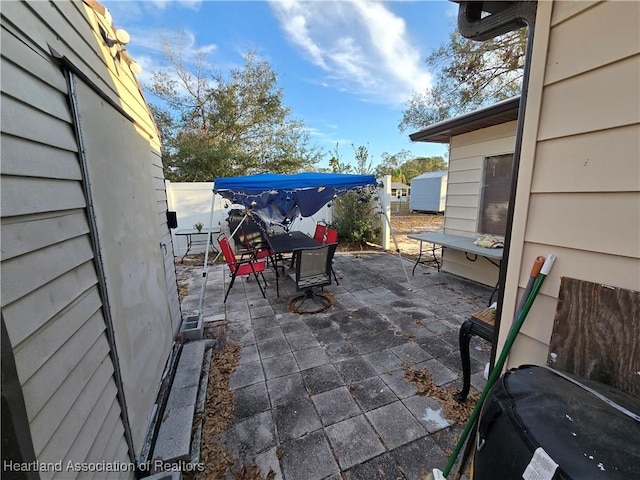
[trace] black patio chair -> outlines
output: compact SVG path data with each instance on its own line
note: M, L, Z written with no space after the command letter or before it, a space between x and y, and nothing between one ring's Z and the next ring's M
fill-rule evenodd
M330 297L324 293L316 293L313 288L322 288L331 284L331 265L337 244L328 244L316 247L294 250L293 257L295 268L295 273L290 274L290 278L295 282L297 292L304 292L293 297L289 302L290 310L297 313L319 313L328 310L332 304ZM311 305L308 309L303 308L304 304Z

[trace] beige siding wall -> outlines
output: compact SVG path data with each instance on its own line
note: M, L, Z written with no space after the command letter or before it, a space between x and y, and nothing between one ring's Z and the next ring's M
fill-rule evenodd
M509 364L546 363L561 277L566 276L640 291L640 28L640 2L539 2L532 74L528 101L510 261L508 270L503 319L512 317L517 299L526 283L531 264L537 255L555 254L558 259L531 311L510 356ZM510 322L503 322L500 345L504 342Z
M48 44L67 57L135 120L134 124L112 110L121 120L126 135L138 142L137 157L127 165L136 175L121 175L119 189L133 188L128 182L137 175L149 180L144 189L136 192L151 217L152 238L137 239L136 231L128 232L141 250L148 250L156 284L163 287L137 301L148 303L153 320L128 326L136 331L122 331L128 319L118 294L111 299L112 313L119 322L119 336L128 336L151 350L151 357L126 361L122 366L136 452L142 444L147 419L157 395L161 372L167 358L173 333L180 320L171 238L166 222L166 198L156 129L130 70L119 61L116 76L110 69L116 62L94 34L99 16L81 2L8 2L2 6L1 50L2 93L1 238L2 313L14 351L18 376L21 382L36 455L39 461L129 461L129 456L106 332L103 301L100 295L84 194L72 119L67 103L67 85L59 66L51 60ZM147 329L158 330L160 338L150 346L142 333ZM120 261L114 251L103 252L105 264L117 265ZM135 291L139 286L124 278L119 280L121 289ZM105 236L105 224L98 224L98 237ZM75 478L74 472L62 472L59 478ZM162 241L167 247L166 253L159 245ZM109 162L93 157L90 161Z
M445 233L472 237L476 236L481 196L483 167L483 158L487 156L514 153L516 122L509 122L461 135L452 138L450 144L450 158L444 229ZM462 252L445 249L443 270L492 286L497 282L499 269L484 259L480 258L471 263Z

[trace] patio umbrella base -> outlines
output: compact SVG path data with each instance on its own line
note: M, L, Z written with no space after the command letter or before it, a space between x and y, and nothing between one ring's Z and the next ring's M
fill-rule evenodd
M326 292L316 293L310 290L306 290L303 294L297 295L291 298L288 305L289 311L301 314L315 314L324 312L331 308L333 302L330 294Z

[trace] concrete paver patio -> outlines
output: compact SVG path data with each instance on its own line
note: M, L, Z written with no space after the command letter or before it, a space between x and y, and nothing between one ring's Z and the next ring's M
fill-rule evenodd
M416 387L405 379L402 364L407 363L417 370L427 368L437 386L462 384L458 339L459 328L472 312L485 307L492 289L436 270L419 267L409 286L397 256L382 252L338 253L333 263L341 284L324 288L337 300L331 309L322 314L298 315L287 310L288 299L295 293L295 286L289 279L280 282L280 298L276 297L273 272L267 272L267 299L263 298L254 280L237 280L226 303L222 303L229 280L226 264L210 266L203 311L205 320L226 320L228 341L242 345L239 364L230 379L230 389L234 390L234 420L224 437L227 451L241 462L255 462L266 474L271 467L279 480L351 479L420 479L433 468L443 468L461 430L433 413L440 408L436 400L416 394ZM473 337L471 345L472 384L480 389L483 385L482 371L490 352L483 340ZM202 276L200 268L192 268L189 296L182 301L183 315L197 309ZM413 263L403 259L410 274Z

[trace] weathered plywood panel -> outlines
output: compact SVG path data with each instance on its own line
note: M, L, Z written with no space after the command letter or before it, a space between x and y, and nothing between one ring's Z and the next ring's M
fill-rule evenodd
M33 216L27 221L22 217L14 217L2 222L2 227L0 231L2 260L7 260L50 245L88 234L89 230L85 213L81 210L66 210L50 216Z
M36 143L22 138L3 134L1 138L2 150L2 174L7 175L18 175L28 177L43 177L73 180L82 180L76 152L55 148L48 145Z
M640 195L635 192L589 194L585 193L565 194L534 194L530 196L528 225L525 241L541 243L635 258L640 258Z
M549 49L546 66L545 84L550 84L625 58L640 53L640 1L607 1L583 11L578 15L553 28L550 35L550 42L555 45L562 45L562 48ZM607 35L594 35L594 32L606 28L611 32ZM575 53L580 51L588 52L588 55Z
M68 123L29 106L11 97L2 95L2 108L0 112L2 132L24 138L40 143L75 152L77 148L73 133Z
M636 396L640 396L640 321L640 292L565 277L562 280L550 347L550 365L560 370L609 385Z
M96 288L97 280L92 261L87 261L60 276L11 303L2 309L8 332L13 344L17 345L43 325L53 316L57 314L73 302L77 297L85 294L90 288ZM5 285L3 283L3 298Z
M640 191L640 125L631 125L623 127L539 142L537 146L536 167L534 171L531 189L533 193L552 192L595 192Z
M640 123L640 70L638 66L638 57L635 56L546 87L542 103L538 140L542 140Z

